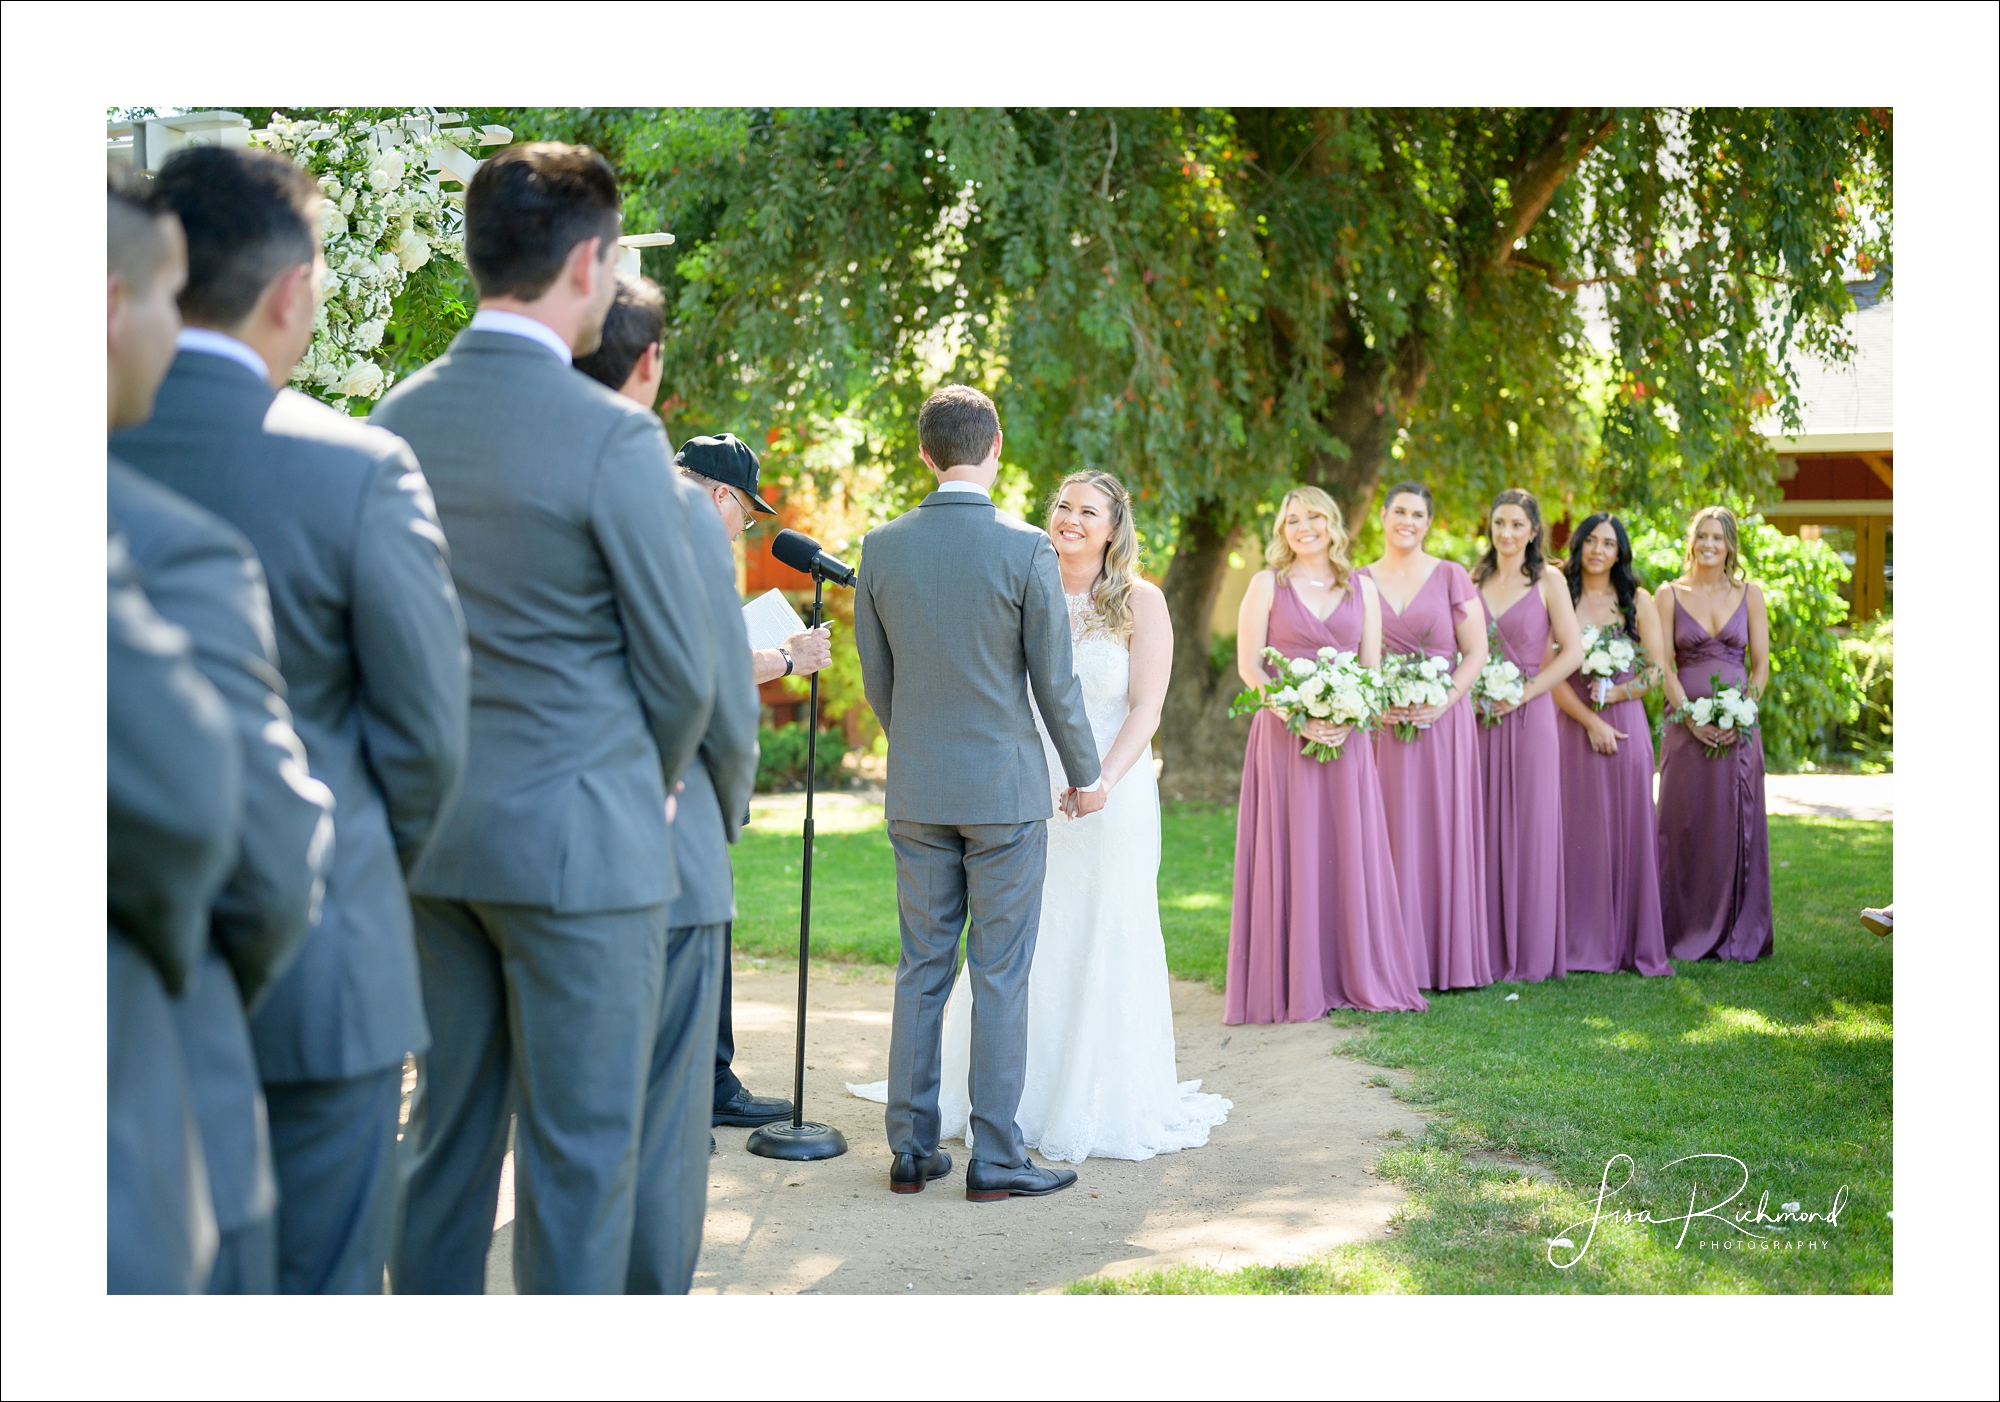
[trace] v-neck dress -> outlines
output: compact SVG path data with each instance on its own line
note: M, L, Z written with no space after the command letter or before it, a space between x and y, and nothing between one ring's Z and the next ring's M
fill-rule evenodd
M1585 727L1558 709L1557 722L1564 832L1566 969L1605 973L1629 971L1651 976L1671 976L1662 932L1653 792L1654 756L1650 725L1642 699L1633 698L1608 705L1597 714L1624 736L1613 756L1596 753ZM1588 705L1591 679L1578 672L1565 682ZM1609 679L1614 686L1630 680L1634 673L1628 670Z
M1463 698L1412 741L1399 740L1388 726L1375 733L1376 758L1405 923L1421 988L1437 990L1484 986L1493 982L1488 930L1480 761L1472 706ZM1457 657L1455 617L1478 604L1478 594L1462 566L1442 560L1400 614L1384 596L1382 607L1384 653Z
M1764 762L1760 735L1754 730L1743 734L1720 756L1711 760L1685 725L1669 725L1664 736L1658 808L1658 865L1663 929L1669 954L1676 959L1718 958L1748 962L1771 955L1774 945L1767 824L1764 802ZM1744 686L1749 630L1747 588L1742 602L1717 634L1709 634L1675 599L1674 630L1675 661L1680 684L1690 699L1711 695L1717 675L1724 685Z
M1224 1021L1229 1024L1311 1021L1333 1008L1424 1011L1392 860L1373 747L1367 734L1351 734L1340 758L1323 762L1304 756L1300 742L1271 711L1259 711L1252 721L1241 788ZM1281 583L1274 592L1267 644L1289 657L1313 657L1321 647L1358 651L1365 617L1357 583L1351 582L1346 596L1324 621L1312 615L1292 588Z
M1492 973L1497 981L1536 982L1566 975L1563 813L1555 702L1546 692L1478 732L1483 788L1488 929ZM1539 673L1552 631L1547 608L1537 585L1495 619L1481 595L1481 610L1498 636L1501 654L1531 680Z

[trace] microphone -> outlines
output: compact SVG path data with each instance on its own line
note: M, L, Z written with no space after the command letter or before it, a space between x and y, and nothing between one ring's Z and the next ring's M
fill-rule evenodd
M818 541L795 530L785 529L778 532L771 545L772 555L780 562L796 570L848 587L854 587L857 575L855 568L823 552Z

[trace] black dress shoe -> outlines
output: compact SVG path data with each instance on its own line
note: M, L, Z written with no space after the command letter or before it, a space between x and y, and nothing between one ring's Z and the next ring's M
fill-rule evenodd
M1031 1163L1018 1168L992 1164L975 1158L969 1161L966 1176L966 1197L972 1201L996 1201L1012 1196L1044 1196L1067 1188L1077 1181L1076 1171L1066 1169L1052 1169Z
M793 1106L790 1099L753 1095L746 1089L740 1089L730 1100L712 1109L712 1125L723 1126L755 1127L793 1118Z
M951 1172L952 1160L948 1153L940 1149L921 1161L914 1153L898 1153L892 1158L891 1173L891 1191L899 1193L920 1193L928 1180L941 1177Z

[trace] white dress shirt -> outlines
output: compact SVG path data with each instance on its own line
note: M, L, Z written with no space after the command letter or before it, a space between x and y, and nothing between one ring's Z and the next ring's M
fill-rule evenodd
M941 481L937 489L940 493L949 492L958 492L975 494L990 500L990 492L985 488L973 482L961 480ZM1095 792L1103 787L1103 780L1101 775L1098 780L1080 788L1080 792Z
M211 329L195 327L183 327L177 335L177 350L216 356L234 361L252 371L262 383L270 384L269 365L257 351L239 339Z
M535 341L552 351L567 365L573 363L572 349L556 332L546 325L528 316L503 310L482 309L476 311L469 324L469 330L512 335Z

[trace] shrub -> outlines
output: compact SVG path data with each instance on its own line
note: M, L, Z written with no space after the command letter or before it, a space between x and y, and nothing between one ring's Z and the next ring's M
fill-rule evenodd
M808 755L808 736L806 723L802 721L778 728L759 726L759 755L756 789L762 793L803 787ZM839 783L841 763L849 747L838 730L823 730L818 737L817 756L817 782L821 787Z
M1858 755L1866 766L1893 766L1893 618L1881 616L1860 627L1841 644L1855 672L1862 697L1856 719L1840 729L1842 747Z
M1853 723L1860 711L1862 691L1851 656L1833 630L1847 617L1848 606L1838 592L1852 573L1827 544L1784 534L1753 514L1740 520L1742 566L1764 591L1771 633L1771 678L1759 720L1767 765L1775 773L1809 767L1826 757L1839 727ZM1638 571L1649 588L1681 574L1685 528L1670 518L1628 519Z

